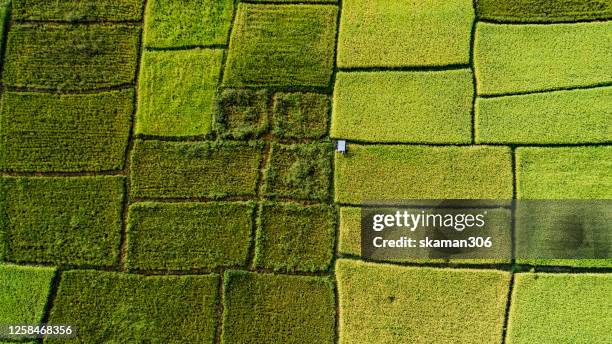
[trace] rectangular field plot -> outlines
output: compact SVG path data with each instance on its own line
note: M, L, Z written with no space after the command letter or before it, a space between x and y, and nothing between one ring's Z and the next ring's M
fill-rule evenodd
M612 78L609 73L601 72L612 70L612 22L594 22L590 23L538 25L534 24L518 25L503 25L484 23L478 23L475 35L474 58L478 94L489 95L539 91L588 86L611 82Z
M592 89L552 92L492 98L478 98L476 105L476 142L481 143L542 144L597 143L609 141L612 137L612 87L601 87Z
M612 184L612 178L609 173L612 169L612 146L602 146L600 147L556 147L552 148L538 147L528 147L516 149L517 183L517 198L524 199L612 199L612 192L609 186ZM561 235L566 235L569 245L580 243L580 240L588 240L590 228L606 218L600 216L590 218L583 213L575 215L567 213L568 220L573 217L578 220L582 219L587 222L579 226L589 226L583 229L570 227L573 232L569 233L554 233L561 227L545 218L537 217L533 220L518 221L517 226L523 226L536 227L552 232L555 240L562 240ZM587 267L612 267L612 259L522 259L518 263L532 265ZM546 234L542 234L545 240Z
M489 252L489 258L483 258L483 251L473 251L471 255L466 252L461 253L462 258L449 258L435 250L429 250L427 257L423 256L426 251L419 252L408 252L401 257L374 259L366 253L366 258L382 262L396 262L425 264L436 263L469 264L475 265L480 264L506 264L510 262L511 233L511 210L504 208L485 209L487 213L487 231L478 232L484 237L490 235L493 241L496 254ZM344 206L339 209L339 221L338 252L345 255L363 257L361 252L362 240L362 211L368 211L359 207ZM417 241L423 240L433 232L429 230L421 230L409 233L408 237ZM387 233L383 237L392 238ZM440 212L449 213L448 209ZM465 211L474 211L466 208ZM412 209L413 212L418 209Z
M526 265L537 267L537 266L542 267L550 267L555 268L559 267L582 268L612 268L612 259L606 259L517 259L516 262L517 264ZM570 233L567 237L573 237Z
M5 325L11 324L16 325L28 324L33 325L40 323L42 319L44 309L55 272L54 268L48 268L7 265L0 265L0 324ZM5 338L0 338L1 342Z
M330 137L375 142L457 143L471 143L471 117L473 94L472 73L467 69L462 70L427 72L360 72L338 73L334 93L334 102Z
M544 344L563 343L608 344L610 339L610 332L612 301L612 275L606 274L572 274L520 273L515 276L515 280L509 317L507 337L505 341L509 344L522 344L539 343Z
M224 297L223 326L221 344L232 344L236 343L249 344L269 343L298 344L308 343L327 344L334 344L335 304L332 279L328 277L273 275L230 270L225 272L224 283Z
M336 262L339 304L339 344L377 343L382 344L407 343L467 343L501 343L504 314L510 279L510 273L492 270L472 270L420 268L368 263L359 261L341 259Z
M137 140L132 153L131 186L132 196L144 198L183 198L206 197L241 196L255 196L260 163L264 144L256 142L175 142L148 141Z
M0 181L0 221L0 237L4 234L6 245L6 261L107 266L112 266L117 260L120 238L123 195L125 182L123 177L46 177L42 178L14 177L3 177Z
M539 0L478 0L478 12L479 18L492 20L512 22L552 22L586 20L607 19L612 18L612 3L608 0L549 0L545 1Z
M469 63L471 29L474 18L473 4L471 0L421 0L417 1L407 0L352 0L343 2L338 45L338 67L391 67L414 66L440 66L454 64L465 64Z
M232 87L251 86L278 86L282 87L303 86L327 87L331 79L333 68L336 22L338 7L326 5L265 5L241 3L238 7L230 44L223 85Z
M265 180L264 193L270 197L288 197L294 199L304 199L325 201L329 199L333 148L330 143L295 144L289 145L278 144L274 143L271 148L269 165L265 173Z
M214 203L159 203L145 202L132 205L129 214L127 234L127 243L128 249L126 261L128 268L147 270L157 269L168 270L187 270L193 268L214 268L220 266L230 266L245 265L247 258L255 208L255 204L243 202L233 203L226 202Z
M564 199L555 201L518 201L514 217L515 228L514 232L515 244L515 253L518 264L537 266L601 267L612 268L612 260L608 252L612 249L612 242L609 236L612 219L611 201L597 200L587 201Z
M233 14L234 0L200 0L186 1L164 0L148 0L145 16L145 26L144 39L146 47L164 48L198 46L220 44L226 44Z
M383 146L349 144L346 155L336 154L335 195L337 202L357 205L367 201L380 201L412 199L512 199L512 173L510 149L505 147L474 146L466 147L448 146L444 147L391 145Z
M528 147L516 149L517 177L517 197L523 199L612 199L612 174L612 146L602 146L600 147Z
M83 90L101 88L134 83L140 28L136 26L118 25L96 25L74 26L38 25L25 24L12 26L8 36L3 78L5 84L10 86L40 88L54 90Z
M48 323L57 324L70 324L77 329L77 338L44 340L50 343L117 343L121 342L130 343L212 343L214 339L216 319L216 299L219 282L219 276L215 274L195 276L161 276L151 277L129 274L88 270L74 270L63 273Z
M39 0L12 0L12 17L14 20L33 21L66 21L70 22L91 21L136 21L142 19L143 7L143 0L63 0L59 1Z
M150 51L144 52L142 61L138 95L139 103L135 131L138 134L161 136L192 136L208 134L211 130L216 90L219 80L223 51L216 49L196 49L184 51Z
M268 115L269 99L269 92L264 89L224 89L220 94L214 119L214 126L215 130L221 137L226 138L243 139L257 137L265 133L269 125Z
M331 105L331 98L325 94L311 93L278 93L274 95L273 116L273 121L274 125L273 132L276 137L291 139L310 138L315 139L320 138L327 134L328 125L328 121Z
M339 226L338 249L338 253L356 256L361 256L361 208L357 207L341 207L339 211Z
M12 171L41 172L50 171L93 171L118 170L123 168L133 109L134 90L129 89L92 94L68 95L37 93L24 93L8 92L3 95L0 123L0 168Z
M335 232L335 211L333 207L326 205L304 205L289 203L273 203L269 202L263 204L258 226L254 264L258 267L288 271L323 271L328 269L333 255Z

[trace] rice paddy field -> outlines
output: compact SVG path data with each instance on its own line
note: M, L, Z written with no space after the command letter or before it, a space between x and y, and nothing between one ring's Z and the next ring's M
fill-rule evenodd
M600 259L447 259L371 260L361 253L361 209L368 201L472 199L511 200L612 200L612 0L98 0L0 0L0 343L390 344L394 343L499 344L612 344L612 254ZM504 245L513 246L517 227L536 231L556 225L546 219L526 220L502 205L490 211L504 233ZM70 325L76 333L68 337L7 335L8 325ZM346 153L336 152L337 140L346 140Z

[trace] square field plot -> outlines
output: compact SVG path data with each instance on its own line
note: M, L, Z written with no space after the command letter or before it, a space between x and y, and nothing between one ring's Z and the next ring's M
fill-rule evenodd
M0 168L11 171L28 172L39 172L60 171L64 172L118 170L123 168L134 105L134 90L128 89L91 94L67 95L36 93L26 93L8 92L3 95L0 123Z
M329 5L261 5L241 3L238 8L229 49L227 64L224 76L224 85L237 87L244 86L278 86L283 87L302 86L325 87L329 86L333 68L337 7Z
M139 105L136 122L136 134L163 136L193 136L211 133L212 119L215 106L216 90L221 69L222 51L208 49L204 50L196 49L184 51L148 51L144 53L141 69L141 76L139 80Z
M478 0L478 12L479 18L491 20L513 22L568 22L582 20L588 20L607 19L612 18L612 2L608 0L549 0L545 1L539 0Z
M63 0L59 1L39 0L12 0L12 11L11 15L13 20L33 21L64 21L73 23L84 21L137 21L142 19L143 7L143 0Z
M146 46L158 48L182 47L226 44L233 13L234 0L190 0L186 1L166 0L148 0L145 16L145 27L144 38Z
M102 176L104 177L49 177L39 178L17 177L3 177L0 181L0 237L4 234L6 245L6 261L25 262L106 266L112 266L117 260L120 238L123 195L125 182L123 177Z
M255 204L244 202L231 203L227 202L213 203L151 203L135 203L130 207L127 234L127 254L126 263L128 268L146 270L187 270L193 268L215 268L221 266L246 265L255 208Z
M612 174L612 146L602 146L600 147L532 147L518 148L516 152L517 174L517 197L521 199L612 199Z
M256 142L167 142L148 140L137 140L132 151L131 182L132 197L141 198L182 198L236 196L252 196L256 194L257 181L259 173L260 162L262 158L263 144Z
M221 342L225 344L239 343L244 344L302 344L306 343L329 344L334 343L335 305L332 281L329 277L296 276L250 273L241 271L226 271L224 281L224 301L223 326Z
M446 343L451 344L470 343L500 343L502 339L502 328L510 278L510 273L492 270L474 270L421 268L369 263L351 260L337 260L336 271L338 283L340 344L349 344L376 343L380 344L409 343Z
M265 180L264 193L270 197L286 197L296 199L318 200L325 201L329 198L333 146L329 143L296 144L288 145L274 143L271 148L269 165L265 173Z
M384 201L410 199L482 199L505 200L512 199L512 178L511 153L509 148L484 146L447 146L443 147L390 145L382 146L349 144L347 153L343 155L336 154L335 195L337 202L357 205L369 201Z
M217 107L214 123L215 130L221 137L228 138L242 139L250 137L257 137L264 133L268 128L268 114L269 92L265 90L241 89L225 89L221 92Z
M612 320L612 316L610 312L612 308L612 275L606 274L568 274L522 273L516 275L511 304L506 342L510 344L525 344L536 343L547 344L560 343L605 344L609 343Z
M255 263L257 267L288 271L318 271L327 270L332 259L335 239L335 211L333 207L326 205L304 205L289 203L270 203L263 203L261 211L257 235L255 255Z
M276 137L290 139L312 138L313 139L321 138L327 134L328 125L328 121L331 105L331 98L325 94L309 93L278 93L274 96L273 115L273 121L274 125L273 132Z
M482 251L473 251L471 255L466 252L461 253L462 258L450 258L434 249L429 250L427 258L422 252L418 257L414 255L395 258L373 258L379 262L399 262L423 264L434 263L468 264L475 265L506 264L510 263L511 231L511 209L501 208L482 209L486 214L486 231L480 231L479 235L492 237L495 242L493 250L489 250L490 258L482 258ZM358 207L346 206L339 209L339 224L338 253L361 257L362 233L362 212L367 209ZM411 239L422 240L429 235L426 231L418 231L411 233ZM472 212L477 209L458 209L457 212L467 211ZM414 211L429 210L420 208Z
M612 71L612 22L593 22L587 23L539 25L534 24L518 25L505 25L482 23L477 24L475 36L474 59L478 93L484 95L494 95L525 92L530 92L597 85L612 82L611 74L602 71Z
M583 199L604 200L612 198L612 177L609 173L612 169L612 146L602 146L598 147L523 147L516 150L517 199L549 199L572 200ZM598 207L579 208L583 206L579 204L570 208L566 205L557 212L567 215L554 217L540 216L531 208L528 213L517 212L517 227L522 234L516 238L532 246L539 242L556 247L566 247L561 245L567 245L569 252L587 257L610 248L605 246L610 240L598 239L597 233L605 233L601 226L607 226L606 219L610 212L599 213ZM612 259L525 259L518 262L522 264L539 265L586 267L612 267ZM531 238L526 236L531 233L531 228L538 230ZM543 214L550 214L552 210L543 210ZM571 221L579 221L573 225ZM587 250L586 253L577 249Z
M515 213L515 242L514 246L518 264L537 266L555 266L612 268L612 259L608 254L612 248L612 244L609 235L612 218L612 211L609 200L584 201L565 199L559 201L518 201Z
M600 143L612 140L612 87L598 87L598 88L551 92L522 95L487 98L478 98L476 105L476 143L542 144Z
M612 146L602 146L600 147L532 147L516 148L516 159L517 197L521 199L598 200L607 200L612 198L610 186L612 182ZM518 208L516 224L518 231L517 239L524 243L516 247L537 247L557 249L564 249L564 252L571 252L577 257L601 256L602 250L610 250L609 241L604 238L599 239L600 233L604 234L611 213L598 206L581 203L572 204L570 200L568 203L550 203L551 207L557 205L560 209L542 210L543 214L565 214L565 216L539 216L532 207L524 211ZM518 263L534 265L588 267L612 267L612 259L522 259ZM539 231L532 234L532 229Z
M61 338L44 341L51 343L178 343L212 343L214 339L216 319L216 310L219 275L183 276L165 276L151 277L129 274L88 270L74 270L63 273L50 316L49 324L70 324L76 328L78 336L70 339Z
M390 67L413 66L438 66L454 64L465 64L469 62L471 30L474 18L473 0L421 0L417 1L407 0L392 1L382 0L352 0L343 2L338 45L338 67Z
M338 73L335 87L331 131L331 136L335 138L376 142L458 143L470 143L471 139L473 87L472 74L469 69L461 70L426 72L360 72Z
M8 265L0 265L0 324L5 325L35 325L42 321L43 314L50 288L55 272L54 268L46 268ZM0 341L5 338L0 338Z
M134 83L138 50L140 27L124 25L95 25L73 26L35 25L12 25L8 35L3 76L4 83L9 86L39 88L53 90L88 90Z

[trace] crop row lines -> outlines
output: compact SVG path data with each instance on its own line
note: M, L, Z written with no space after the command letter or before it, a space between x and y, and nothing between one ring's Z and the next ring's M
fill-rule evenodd
M515 269L510 269L510 279L504 314L502 332L502 344L506 344L507 331L510 315L512 299L512 293L514 285L515 275ZM515 255L516 249L516 207L513 206L511 210L510 241L512 258L511 259L512 266L516 266L516 259ZM518 196L517 189L518 189L517 184L516 151L516 147L511 147L511 161L512 183L512 198L517 200Z
M64 89L60 87L56 88L46 88L30 87L26 87L7 85L6 84L2 85L2 92L34 93L59 94L61 95L66 94L66 95L73 94L94 94L112 91L118 91L128 89L132 89L136 87L136 83L124 83L118 85L89 89L74 90L68 89Z
M225 44L211 44L209 45L189 45L169 47L145 47L145 51L182 51L200 49L208 49L225 50L228 46Z
M476 139L476 109L477 87L477 81L474 62L475 50L476 30L477 20L475 19L472 23L470 31L469 54L469 67L471 71L472 79L472 91L473 89L471 108L470 112L471 122L471 143L475 145ZM476 13L477 11L477 0L473 0L473 8Z
M480 146L484 147L488 146L501 147L518 148L522 147L526 148L531 147L555 148L568 147L599 147L612 145L612 141L608 141L595 143L561 143L557 144L553 143L527 143L523 144L497 143L432 143L410 142L397 141L393 142L380 142L365 140L352 139L350 140L345 140L348 146L351 144L356 144L364 146L408 146L443 147L465 147Z
M425 66L395 66L381 67L383 66L375 67L338 67L336 71L349 73L354 72L388 72L392 71L409 72L426 72L445 71L458 70L469 69L473 66L470 64L451 64L447 65L443 65L435 66L437 65Z
M478 18L478 21L484 23L496 24L509 25L543 25L541 26L560 24L568 24L566 25L585 23L592 23L609 22L609 19L583 19L563 20L559 20L552 22L526 22L506 20L498 20L492 19Z
M216 311L217 315L214 340L215 344L222 344L223 316L225 311L224 306L224 298L225 298L223 285L225 284L225 272L219 280L219 287L218 296L219 300ZM256 219L259 209L252 212L250 234L250 239L247 254L247 266L250 266L254 260L256 240L257 223ZM238 1L234 1L228 33L226 39L225 46L229 47L231 37L237 13L237 7ZM222 83L227 63L228 53L228 49L224 48L221 63L221 68L219 74L218 84ZM257 179L256 192L259 199L261 178L263 178L262 166L263 162L263 158L260 164ZM219 89L215 92L219 95ZM216 131L212 134L216 136Z
M133 98L134 108L131 116L129 133L128 138L128 144L125 150L123 169L124 175L130 175L131 169L131 162L130 155L134 145L134 125L136 116L138 109L138 98L140 71L141 63L142 63L144 39L144 30L140 30L140 34L138 40L138 44L135 70L134 73L134 89ZM125 195L122 206L122 218L121 231L119 245L119 254L117 264L117 268L122 271L126 271L126 266L125 262L127 250L127 232L129 208L132 202L131 200L130 191L131 186L129 182L125 185ZM144 13L148 2L148 0L144 0L142 7ZM143 15L142 21L144 21L144 14Z
M340 255L339 251L340 231L339 213L337 215L338 220L334 228L335 232L333 254L331 265L332 276L334 283L333 289L335 302L334 344L340 343L340 313L339 298L338 281L335 270L336 261ZM338 55L338 50L340 27L343 9L343 0L338 0L338 10L336 19L335 38L334 36L333 70L330 84L332 89L331 92L333 95L334 88L336 81L337 75L340 70L337 65ZM331 168L331 174L330 193L335 200L335 183L333 183L336 170L335 161L332 161ZM328 115L328 128L331 128L332 120L332 111L330 108L330 112ZM332 97L332 102L336 100Z
M110 20L82 20L78 21L60 20L12 20L12 23L19 25L35 25L54 26L58 27L69 26L109 26L122 25L139 27L143 25L143 20L126 20L122 21Z
M276 1L272 0L239 0L240 3L250 4L257 5L270 5L279 6L302 5L330 5L337 6L341 7L340 0L318 0L320 1L314 0L293 0L280 2L277 0Z
M612 273L612 267L583 267L569 266L535 265L517 263L495 264L462 263L444 262L439 263L429 262L418 262L414 261L408 262L373 260L356 255L340 253L334 259L352 260L385 265L391 265L407 267L424 267L438 269L467 269L490 270L513 272L532 272L556 274L599 274ZM133 269L127 269L121 273L148 276L159 276L166 275L171 276L221 274L227 270L246 270L257 273L278 274L292 276L329 276L333 274L334 263L329 269L316 272L287 270L277 270L268 268L254 267L247 265L228 265L209 269L205 268L192 268L176 270L160 269L153 270ZM85 270L92 270L108 272L117 272L116 268L109 266L43 263L34 261L10 261L6 262L18 266L53 267L62 271Z
M587 85L573 86L552 88L544 90L528 91L517 92L494 94L480 94L476 97L485 99L498 98L515 96L537 94L544 94L562 91L587 90L608 87L612 86L612 82L603 82Z

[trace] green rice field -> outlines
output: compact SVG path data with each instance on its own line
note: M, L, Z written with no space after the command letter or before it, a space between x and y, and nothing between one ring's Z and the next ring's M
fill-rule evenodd
M612 0L66 0L0 0L0 344L37 343L363 344L612 344L612 211L583 205L555 219L520 207L520 201L544 200L606 203L612 200ZM507 247L512 256L483 258L469 251L466 258L373 258L363 249L362 214L375 205L417 201L488 200L469 209L486 211L499 250ZM570 253L600 256L568 259L520 256L524 238L559 244ZM62 325L75 330L70 336L8 334L9 326Z

